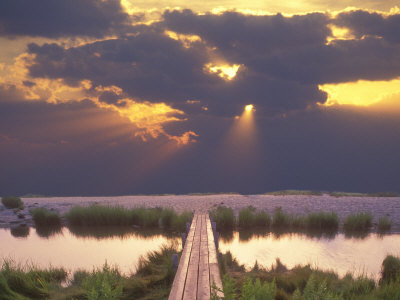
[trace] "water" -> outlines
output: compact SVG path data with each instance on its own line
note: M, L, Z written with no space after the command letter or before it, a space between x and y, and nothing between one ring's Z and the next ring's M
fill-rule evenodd
M117 265L123 273L128 275L135 270L140 257L145 255L150 251L158 250L163 244L176 243L180 252L180 237L174 236L166 236L159 231L136 231L132 229L126 230L119 228L98 228L94 230L78 230L63 228L57 232L38 232L32 228L25 227L18 230L0 229L0 258L11 258L20 263L33 263L41 268L50 266L63 267L72 272L78 269L91 270L95 267L101 267L106 261L112 265ZM307 264L325 270L332 270L342 276L349 272L358 275L362 273L372 278L379 279L381 264L387 254L400 255L400 234L394 234L381 236L373 233L362 237L348 237L343 234L328 236L312 236L298 233L284 234L262 233L258 234L242 232L235 232L230 236L221 238L219 244L219 250L224 253L229 250L239 263L251 268L256 261L262 266L269 268L278 257L288 268Z
M382 261L389 254L400 256L400 234L385 235L381 236L377 234L370 234L362 238L356 237L347 237L343 234L338 234L332 237L313 237L303 234L297 233L278 235L268 233L250 237L245 235L234 232L230 238L226 239L221 238L219 245L219 250L223 253L229 250L239 263L245 265L247 269L253 267L256 261L261 266L269 268L273 265L278 257L284 265L291 269L297 265L304 265L309 264L314 267L324 270L334 270L339 276L343 276L348 272L358 275L363 274L375 279L379 279Z
M140 257L145 255L150 251L158 250L162 245L170 243L178 243L178 251L180 251L180 238L172 236L168 237L158 232L121 231L121 229L99 229L95 231L71 231L67 228L63 228L58 232L49 236L48 233L36 232L35 229L26 227L18 232L12 232L8 229L0 229L0 258L8 258L12 259L18 263L32 263L40 267L63 267L72 272L79 269L91 270L95 267L102 267L106 261L110 265L117 265L123 274L129 274L135 271Z

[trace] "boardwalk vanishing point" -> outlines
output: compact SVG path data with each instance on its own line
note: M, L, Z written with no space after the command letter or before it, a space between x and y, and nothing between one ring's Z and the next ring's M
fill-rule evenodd
M195 213L184 246L180 260L168 300L201 300L210 299L213 293L219 298L223 298L222 287L222 283L219 270L214 233L209 216L207 213Z

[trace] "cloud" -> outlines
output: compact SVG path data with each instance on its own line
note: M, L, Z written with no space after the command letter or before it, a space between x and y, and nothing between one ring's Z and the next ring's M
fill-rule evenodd
M391 43L400 43L400 37L399 33L400 29L400 13L385 15L380 13L362 10L354 10L352 11L340 13L335 19L334 23L339 26L349 28L354 35L359 38L366 36L378 36Z
M99 41L79 46L66 48L57 44L28 44L28 53L34 58L27 67L32 78L46 78L52 80L61 80L73 87L83 80L89 80L94 86L116 86L135 101L162 102L189 115L208 114L232 117L241 113L245 105L253 103L259 111L270 115L305 109L327 101L327 95L317 87L326 83L340 83L361 80L388 80L400 76L400 46L380 37L370 36L345 40L327 40L332 36L331 25L340 26L341 14L335 20L329 14L315 13L286 17L279 14L264 16L245 15L237 12L226 12L222 14L197 14L189 10L177 11L166 11L162 22L132 27L133 36ZM118 103L118 99L108 94L99 99L105 103ZM190 105L188 99L195 99L201 105Z
M35 36L55 38L73 36L82 36L101 37L112 34L124 32L130 24L130 18L128 14L123 11L119 0L107 0L103 1L93 0L43 0L39 1L21 0L4 0L0 2L0 36Z

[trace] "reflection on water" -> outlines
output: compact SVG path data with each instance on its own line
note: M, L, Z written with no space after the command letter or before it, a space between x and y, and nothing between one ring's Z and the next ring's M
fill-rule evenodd
M10 258L22 263L28 262L32 262L40 267L47 267L51 265L55 267L64 267L72 272L78 269L85 269L90 270L94 267L101 267L107 261L108 264L117 265L123 273L127 274L134 271L139 260L140 256L144 256L150 251L158 250L163 244L172 243L176 243L180 248L180 238L172 236L167 237L159 232L154 231L150 232L141 232L133 230L120 231L116 234L116 228L100 229L90 231L86 230L81 231L77 230L72 232L66 228L62 228L57 232L51 232L50 235L45 235L49 232L37 231L29 227L21 228L16 227L12 232L7 229L0 229L0 258Z
M387 254L400 255L400 234L387 235L381 236L377 234L371 234L362 239L358 237L347 237L343 234L338 234L332 237L314 237L300 233L284 234L261 233L248 236L242 233L234 232L231 239L220 238L219 249L223 253L229 250L240 264L244 264L247 268L251 268L257 260L259 265L269 268L274 263L276 258L280 258L283 264L290 268L300 265L310 264L313 267L317 267L324 270L333 270L343 277L347 272L351 272L357 275L363 273L377 279L380 274L381 263Z

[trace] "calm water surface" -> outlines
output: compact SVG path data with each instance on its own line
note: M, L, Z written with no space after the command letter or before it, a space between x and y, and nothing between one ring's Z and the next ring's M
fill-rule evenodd
M363 238L349 238L342 234L338 234L332 238L322 238L312 237L302 234L286 234L279 236L270 233L262 235L246 237L246 241L240 237L238 232L234 232L233 236L229 240L220 239L219 248L222 254L229 250L240 264L244 264L247 268L251 268L257 260L259 265L269 268L275 263L276 258L279 258L283 264L290 268L299 265L304 265L308 263L312 266L325 270L332 270L339 274L339 276L344 276L347 272L351 272L356 275L363 273L378 280L380 273L381 263L387 254L392 254L400 256L400 234L385 235L371 234Z
M0 258L10 258L20 263L33 263L38 266L43 267L47 267L50 265L57 267L64 267L72 272L78 269L82 269L91 270L95 267L102 267L106 261L111 265L117 265L123 273L128 274L135 271L139 258L146 255L150 251L158 250L162 245L175 242L180 246L180 238L176 237L168 237L164 236L160 233L148 233L146 236L131 232L125 232L115 236L115 232L109 232L108 230L93 232L77 232L73 233L66 228L62 228L59 233L46 237L41 233L38 234L35 230L26 228L29 232L28 236L14 237L9 229L0 229Z
M93 231L76 231L65 228L55 234L39 232L31 228L25 228L25 231L12 232L7 229L0 229L0 258L11 258L20 263L31 262L41 267L56 266L61 266L73 272L78 269L85 269L90 270L94 267L101 267L106 261L112 265L118 265L121 271L126 274L134 272L139 259L150 251L158 250L163 244L176 243L180 251L180 238L175 236L168 237L158 232L128 231L106 228ZM343 277L348 271L356 275L363 273L378 280L382 261L388 253L400 256L400 234L383 235L371 234L363 238L350 238L340 234L330 237L311 237L305 234L295 233L278 235L269 233L251 235L235 232L228 238L220 238L219 250L224 253L229 250L239 263L251 268L256 261L261 265L268 268L274 263L277 257L289 268L299 265L309 264L324 270L333 270Z

